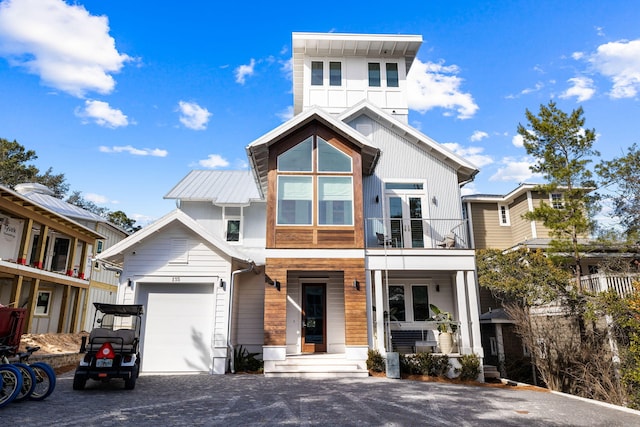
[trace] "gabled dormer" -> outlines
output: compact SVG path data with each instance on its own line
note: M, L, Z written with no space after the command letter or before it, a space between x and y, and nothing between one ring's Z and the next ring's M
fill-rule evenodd
M422 42L422 35L394 35L293 33L293 54L294 114L298 114L314 106L319 107L332 114L339 114L362 101L367 100L404 123L408 122L408 109L406 93L406 77Z
M319 109L310 109L294 118L250 144L247 149L255 177L267 202L266 248L360 248L364 247L363 224L362 176L372 174L380 151L371 146L365 137L349 126Z

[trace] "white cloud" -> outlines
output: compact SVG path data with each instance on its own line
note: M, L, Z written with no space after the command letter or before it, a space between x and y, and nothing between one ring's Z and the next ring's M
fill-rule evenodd
M216 154L210 154L207 159L199 160L197 165L204 167L212 169L220 168L229 166L229 162L221 156Z
M482 154L485 148L481 147L463 147L457 143L443 143L442 145L451 151L470 162L477 167L482 167L493 163L493 159L488 155Z
M519 134L512 136L512 143L515 147L522 148L524 145L524 138Z
M584 53L582 52L575 52L570 56L575 60L579 60L583 58L584 57Z
M607 43L599 46L596 52L589 57L589 61L596 70L603 75L611 79L613 86L610 92L611 98L631 98L636 96L640 87L640 39L629 41L620 41Z
M277 113L276 114L279 119L283 122L287 121L293 117L293 106L288 106L283 110Z
M591 99L595 92L595 90L593 87L593 80L589 78L585 77L575 77L568 80L569 83L574 85L566 90L566 91L559 95L559 97L564 99L572 97L576 97L576 102L582 102Z
M85 105L83 109L79 108L75 111L76 116L85 119L93 120L97 124L101 126L112 128L127 126L129 123L128 117L122 113L122 111L117 109L111 108L109 104L106 102L94 100L86 100Z
M130 145L125 146L111 146L113 147L101 146L99 147L99 151L105 153L120 153L124 152L128 153L132 155L142 156L165 157L168 155L168 151L160 149L150 149L146 148L142 149L135 148Z
M102 204L113 203L105 196L93 193L86 193L82 196L87 200L97 204Z
M245 84L246 78L248 76L252 76L254 73L254 69L256 61L252 58L249 65L242 65L235 69L236 82L243 85Z
M419 59L415 59L407 78L407 88L409 108L424 113L434 108L442 108L446 110L444 115L452 115L455 110L459 119L469 119L477 112L478 108L471 94L461 92L460 87L463 81L458 75L460 69L454 65L446 66L441 63L435 63L431 62L423 63Z
M539 177L539 174L533 174L529 167L533 164L532 159L528 158L517 159L509 157L505 157L500 162L503 166L499 168L496 173L489 178L489 181L511 181L519 183L524 182L534 177Z
M69 5L61 0L6 0L0 4L0 53L14 66L24 67L29 73L39 76L44 84L77 97L83 97L86 92L93 91L103 94L107 94L113 91L115 84L112 74L120 70L130 57L117 51L114 40L109 34L108 18L104 16L93 16L81 5Z
M461 195L464 196L469 195L478 194L478 192L477 187L475 182L472 182L467 184L461 188Z
M480 141L483 139L488 137L489 136L487 132L477 130L476 131L475 130L470 138L470 141L475 142Z
M206 130L208 122L212 114L207 109L200 106L196 103L192 102L179 101L179 105L178 109L181 114L179 121L186 127L193 130Z

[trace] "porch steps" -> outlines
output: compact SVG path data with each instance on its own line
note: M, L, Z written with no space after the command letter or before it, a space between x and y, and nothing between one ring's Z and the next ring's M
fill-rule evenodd
M496 366L490 365L483 365L483 368L485 380L488 379L498 379L500 378L500 374Z
M368 377L369 373L365 366L361 366L362 362L347 359L344 354L302 354L300 355L287 355L286 360L276 362L273 368L268 371L265 370L264 375L268 377L304 377L309 378L364 377Z

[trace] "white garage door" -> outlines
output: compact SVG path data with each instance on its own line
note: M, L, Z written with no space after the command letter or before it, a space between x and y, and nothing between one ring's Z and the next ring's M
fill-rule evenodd
M145 313L143 317L142 364L142 372L210 372L212 362L211 345L214 316L213 284L139 284L138 300L145 306Z

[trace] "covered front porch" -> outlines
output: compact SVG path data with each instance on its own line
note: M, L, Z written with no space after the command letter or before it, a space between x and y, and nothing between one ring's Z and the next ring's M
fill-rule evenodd
M476 280L474 251L469 249L422 249L402 250L368 249L367 254L367 293L370 297L367 301L367 313L369 320L369 345L384 355L388 352L412 353L424 351L449 354L453 357L465 354L475 354L482 358L483 352L480 335L478 290ZM452 333L453 348L445 348L438 338L442 330ZM450 314L450 319L445 322L434 320L433 305L442 313Z

